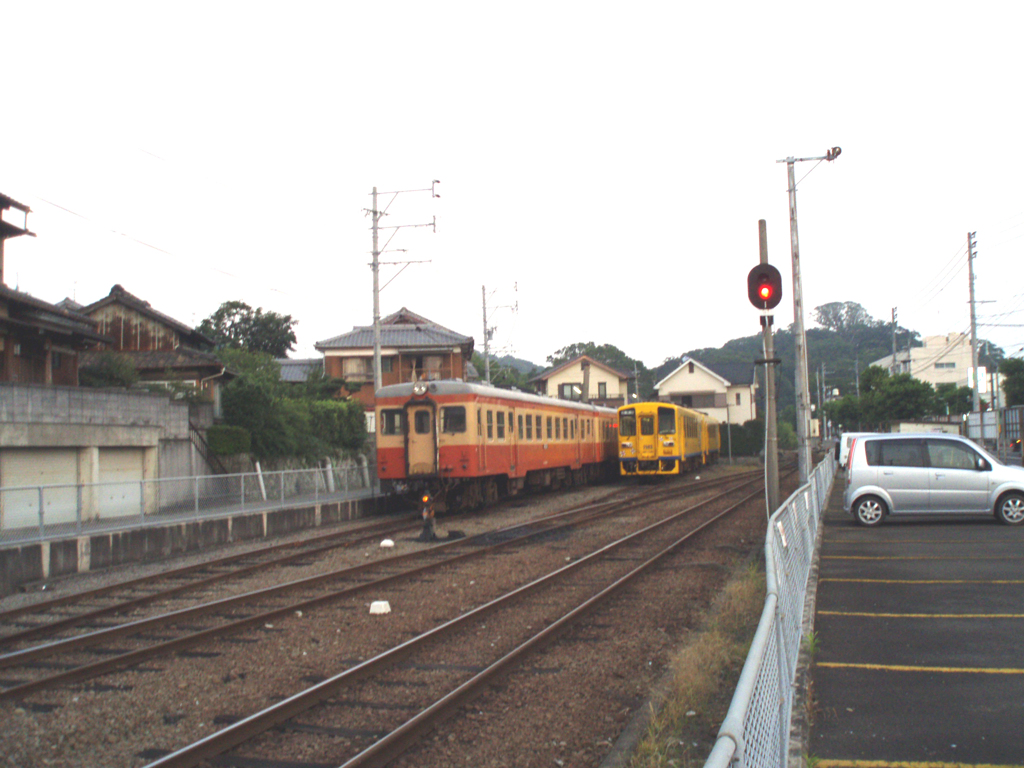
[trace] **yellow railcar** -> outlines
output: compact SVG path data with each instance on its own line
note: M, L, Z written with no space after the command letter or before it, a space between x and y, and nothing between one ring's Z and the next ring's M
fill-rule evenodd
M618 412L619 466L621 475L677 475L688 469L694 469L716 461L720 449L720 432L718 422L703 413L669 403L650 402L619 407Z

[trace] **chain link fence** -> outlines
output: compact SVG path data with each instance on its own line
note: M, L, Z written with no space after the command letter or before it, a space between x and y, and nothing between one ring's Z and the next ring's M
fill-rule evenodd
M0 545L20 544L88 533L100 533L277 508L287 504L317 503L373 496L377 487L375 462L365 462L337 467L298 470L270 471L75 485L47 485L0 488Z
M760 620L729 709L705 768L782 768L787 765L794 685L801 642L805 597L821 516L827 504L836 469L834 456L832 452L814 469L807 483L790 496L770 518L765 545L767 596Z

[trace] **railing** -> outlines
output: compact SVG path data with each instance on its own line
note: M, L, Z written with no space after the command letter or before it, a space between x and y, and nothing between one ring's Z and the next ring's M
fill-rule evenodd
M817 466L806 484L802 486L770 517L765 545L767 596L764 609L730 706L705 768L782 768L787 765L795 675L800 648L805 596L821 515L827 503L835 473L834 453L830 454Z
M376 465L369 462L338 467L215 475L75 485L49 485L0 488L0 545L11 545L89 533L97 533L222 516L279 507L286 504L316 503L373 496L376 485Z

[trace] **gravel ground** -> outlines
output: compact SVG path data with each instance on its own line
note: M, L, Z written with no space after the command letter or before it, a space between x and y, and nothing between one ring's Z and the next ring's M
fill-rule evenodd
M17 704L0 703L0 756L8 765L89 766L142 766L154 759L156 749L174 749L217 730L231 718L249 714L308 685L309 680L329 676L429 628L583 552L603 536L620 533L632 523L624 519L568 539L520 549L514 558L489 557L443 571L391 594L334 604L183 654L151 662L143 668L107 675L79 688L43 692ZM596 765L664 669L670 654L693 628L723 582L729 565L763 543L764 505L760 509L737 517L722 533L709 534L709 544L696 556L659 570L567 636L527 670L501 682L427 742L429 746L402 765ZM468 535L520 522L609 494L606 485L558 495L524 497L486 513L439 524L439 534L454 526ZM59 583L57 590L78 590L214 557L207 555L92 574ZM394 551L368 547L339 551L309 569L328 569L425 546L411 538L397 540ZM369 615L368 604L378 598L392 600L392 613L382 617ZM38 595L8 597L2 605L13 605ZM288 578L300 578L305 569L288 569Z

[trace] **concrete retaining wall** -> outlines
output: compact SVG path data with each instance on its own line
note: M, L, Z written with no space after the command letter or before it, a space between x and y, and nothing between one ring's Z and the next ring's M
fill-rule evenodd
M203 552L231 542L259 539L390 511L396 502L392 498L380 497L284 508L262 512L242 513L228 517L179 523L50 541L0 549L0 596L71 575L132 564L159 561L173 556Z

